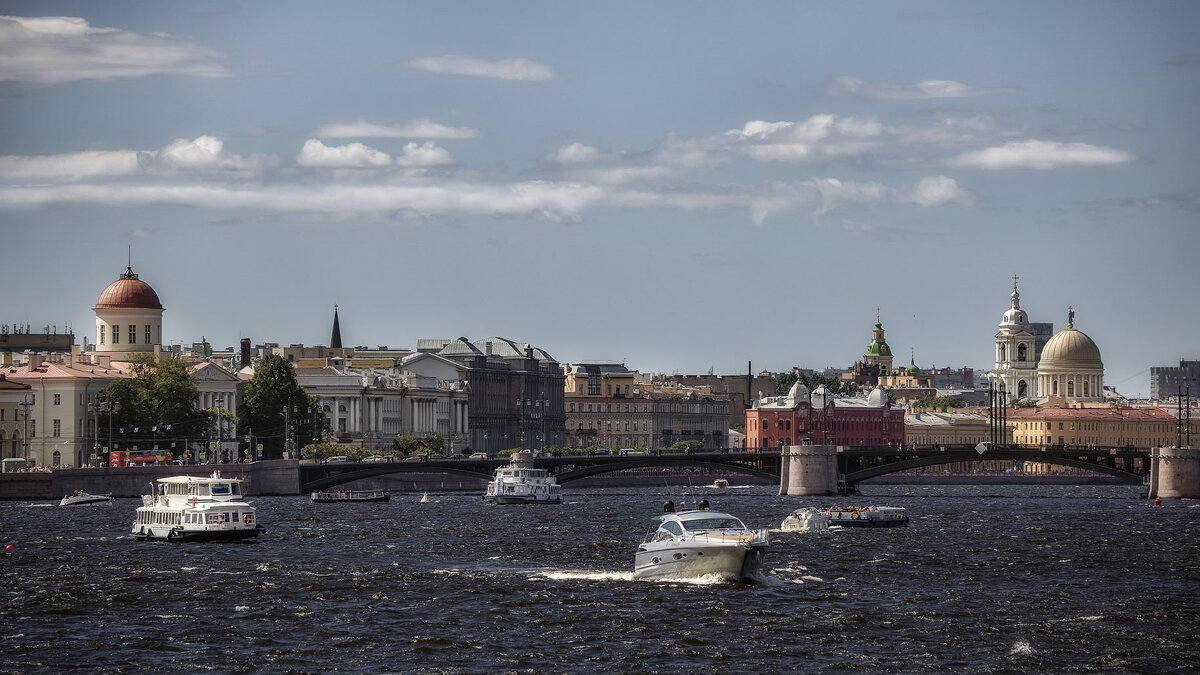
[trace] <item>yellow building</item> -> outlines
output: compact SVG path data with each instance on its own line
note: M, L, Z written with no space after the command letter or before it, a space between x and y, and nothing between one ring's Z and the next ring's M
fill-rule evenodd
M1013 439L1015 444L1031 447L1056 447L1145 448L1171 446L1176 445L1177 435L1176 418L1161 408L1137 408L1109 406L1099 407L1015 408L1008 411L1009 422L1013 429Z
M976 414L937 412L916 412L908 411L905 416L905 431L906 445L953 445L974 444L988 441L990 437L989 421L986 416Z

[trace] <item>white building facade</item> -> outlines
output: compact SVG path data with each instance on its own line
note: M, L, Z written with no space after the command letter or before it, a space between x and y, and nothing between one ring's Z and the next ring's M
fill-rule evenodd
M1004 313L995 337L995 368L992 372L992 380L998 387L1002 382L1010 400L1038 397L1038 365L1035 351L1036 335L1025 311L1020 308L1020 299L1015 276L1011 298L1011 308Z

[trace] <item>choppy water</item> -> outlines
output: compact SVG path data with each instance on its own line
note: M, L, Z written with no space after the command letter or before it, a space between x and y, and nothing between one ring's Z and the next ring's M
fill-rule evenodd
M846 671L1196 671L1200 666L1200 513L1197 503L1171 502L1156 510L1137 498L1138 487L876 486L854 499L779 498L767 487L724 491L691 489L755 527L776 527L792 507L830 503L887 504L907 507L914 522L910 528L773 533L763 582L756 585L632 581L633 552L665 498L679 499L683 490L660 488L568 490L563 506L492 506L466 494L430 494L431 503L416 503L420 495L396 495L390 504L314 504L305 497L256 499L266 536L251 544L171 544L127 539L137 500L120 500L112 507L61 508L46 502L0 504L0 546L15 546L0 557L0 671L211 672L688 672L718 668L723 672Z

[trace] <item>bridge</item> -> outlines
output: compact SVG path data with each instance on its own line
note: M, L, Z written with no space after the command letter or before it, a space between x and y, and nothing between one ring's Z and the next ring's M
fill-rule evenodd
M858 446L837 448L837 482L840 490L849 491L859 482L900 471L942 464L1003 460L1041 463L1080 468L1114 476L1127 483L1142 484L1149 474L1150 451L1146 449L1103 449L990 447L981 452L974 446L955 446L876 447ZM782 454L775 452L664 453L641 455L586 455L542 456L535 459L535 467L547 469L562 486L579 479L630 469L653 467L698 467L782 481ZM416 461L304 464L300 465L300 485L303 492L326 489L357 480L399 473L438 473L490 480L498 467L508 463L507 459L470 460L445 458Z
M701 467L779 480L781 453L730 452L726 453L666 453L642 455L588 455L542 456L535 459L535 467L548 469L560 485L588 477L630 469L653 467ZM328 489L352 481L399 473L436 473L456 475L490 481L496 469L509 463L508 459L471 460L446 458L416 461L304 464L300 465L300 485L303 492Z

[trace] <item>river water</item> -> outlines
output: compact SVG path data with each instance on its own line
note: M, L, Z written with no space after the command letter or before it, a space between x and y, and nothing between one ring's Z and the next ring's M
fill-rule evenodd
M249 544L135 542L127 537L138 500L118 500L114 506L62 508L48 502L0 503L0 547L14 546L0 557L0 672L423 672L647 672L920 671L962 672L1089 671L1195 672L1200 666L1200 504L1173 501L1152 509L1133 486L942 486L866 485L856 498L786 498L765 485L742 489L624 488L565 490L568 503L558 506L494 506L471 494L395 495L389 504L315 504L303 496L255 499L266 535ZM761 583L632 581L633 552L666 498L677 501L687 492L689 502L701 496L753 526L777 528L788 511L799 506L841 503L903 505L914 519L908 528L773 533Z

